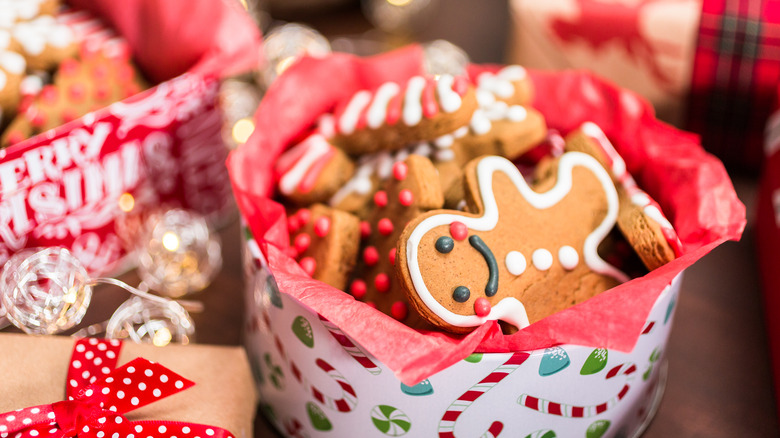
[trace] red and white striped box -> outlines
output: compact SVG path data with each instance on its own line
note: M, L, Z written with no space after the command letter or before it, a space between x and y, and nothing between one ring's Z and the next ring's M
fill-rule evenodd
M107 272L119 267L127 252L118 234L117 221L121 214L119 198L127 193L133 197L136 207L167 205L191 209L213 218L224 217L233 210L229 179L224 165L227 149L221 137L221 114L217 105L219 78L225 74L256 67L260 34L249 17L226 2L216 2L203 10L204 16L192 12L191 20L181 24L184 17L175 11L176 5L131 1L116 5L108 1L97 1L78 6L92 9L90 13L71 10L59 18L83 41L81 50L100 50L111 56L132 56L141 64L151 65L148 59L168 50L172 64L178 61L177 53L188 53L189 62L169 66L159 62L144 72L158 84L150 89L0 151L0 264L15 252L26 247L63 246L71 250L93 274ZM166 33L171 27L165 24L176 23L180 31L195 25L201 30L202 40L184 41ZM153 55L138 33L149 38L156 37ZM217 39L218 33L237 31L233 40ZM116 32L107 30L96 17L116 28Z

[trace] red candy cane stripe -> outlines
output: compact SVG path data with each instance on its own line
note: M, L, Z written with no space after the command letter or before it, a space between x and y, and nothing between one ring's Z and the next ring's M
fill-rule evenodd
M583 132L594 140L609 159L612 173L625 190L632 203L641 207L650 218L658 223L667 242L678 257L683 253L682 243L672 225L662 213L659 205L647 193L640 189L633 178L627 170L626 164L599 126L591 122L584 122L581 128Z
M605 377L606 381L619 375L626 376L626 382L622 388L615 396L604 402L599 404L586 406L579 406L555 402L543 399L526 394L521 395L518 401L519 404L542 413L560 416L570 418L585 418L600 414L615 406L618 402L624 398L630 388L629 382L633 379L634 374L637 369L635 365L631 363L625 363L612 368Z
M642 335L651 333L655 325L655 321L651 321L647 323L646 324L641 333Z
M491 373L469 389L450 405L440 421L438 429L440 438L455 438L454 429L459 416L481 396L499 383L526 361L530 354L523 352L516 352L503 364L498 367ZM503 429L503 424L498 421L494 421L482 437L497 437Z
M280 340L278 336L274 336L275 344L278 351L282 357L287 363L295 379L321 404L331 409L341 412L350 412L357 405L357 395L353 387L343 375L326 361L319 358L315 361L316 365L340 386L342 391L341 398L330 397L311 384L303 375L295 362L288 358Z
M377 375L381 373L381 368L371 361L363 351L334 324L322 316L318 314L319 319L323 325L333 337L337 340L344 350L369 372L374 375Z

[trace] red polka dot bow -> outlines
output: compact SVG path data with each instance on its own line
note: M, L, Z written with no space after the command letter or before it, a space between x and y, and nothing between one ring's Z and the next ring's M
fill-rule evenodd
M66 391L67 400L0 414L0 438L168 438L233 438L229 431L216 427L172 421L128 421L123 414L189 388L193 383L161 365L142 358L135 359L119 368L115 369L122 343L116 340L101 340L90 338L77 340L71 360L67 378Z

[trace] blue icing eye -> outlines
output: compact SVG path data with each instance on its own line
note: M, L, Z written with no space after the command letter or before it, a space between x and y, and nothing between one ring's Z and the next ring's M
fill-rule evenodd
M452 296L454 300L461 303L468 301L470 295L470 291L467 287L463 286L459 286L454 289Z
M447 253L451 252L454 247L454 241L451 237L447 236L442 236L437 239L435 246L436 250L441 253Z

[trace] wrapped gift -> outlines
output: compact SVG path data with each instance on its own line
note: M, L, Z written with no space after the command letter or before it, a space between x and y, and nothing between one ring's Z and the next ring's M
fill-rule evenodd
M0 151L0 256L0 263L22 248L40 246L63 246L68 248L94 273L103 273L117 266L126 252L117 233L116 219L122 212L117 204L125 193L124 208L166 205L179 206L215 217L225 217L232 209L229 182L224 164L228 152L221 138L221 118L217 103L220 76L256 68L260 36L257 28L236 2L210 2L193 9L188 2L154 2L139 0L117 3L106 1L72 2L71 7L86 9L111 25L125 39L135 61L155 86L107 107L95 110L82 117L18 143Z
M549 316L513 334L503 334L496 321L488 321L465 336L414 330L346 293L315 280L289 255L290 241L284 207L273 199L272 161L325 113L360 89L371 89L388 80L403 80L423 71L420 47L413 46L367 59L337 53L323 59L305 58L292 66L270 87L255 116L257 130L246 144L230 154L228 162L237 202L248 229L246 244L247 312L246 343L256 373L263 410L279 430L289 436L346 436L355 430L418 436L496 436L503 430L511 436L633 436L643 428L658 402L664 376L664 354L683 270L723 241L740 238L746 214L721 163L702 149L695 136L677 130L656 120L647 102L592 75L577 72L549 73L530 71L535 97L532 105L544 115L550 127L566 134L588 120L600 125L623 156L630 171L670 217L684 246L683 254L674 261L568 309ZM470 66L471 78L494 66Z
M725 161L727 166L756 171L762 158L761 150L763 126L772 108L775 85L780 77L780 58L775 54L780 48L772 33L780 17L772 4L745 7L720 0L660 0L656 1L592 0L537 2L530 0L512 0L513 25L509 60L532 67L549 69L580 68L591 70L621 86L634 90L651 100L660 118L702 135L702 145Z
M250 370L244 350L238 347L196 345L156 347L149 344L123 344L116 340L80 339L56 336L42 337L3 333L0 337L0 372L4 376L0 385L0 414L0 432L14 436L19 432L26 437L45 436L76 436L103 437L118 432L123 436L133 432L136 436L211 436L217 438L252 438L256 398Z

